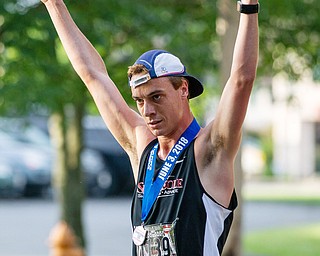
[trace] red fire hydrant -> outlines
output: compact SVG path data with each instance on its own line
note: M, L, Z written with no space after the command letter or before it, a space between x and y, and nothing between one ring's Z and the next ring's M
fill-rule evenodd
M66 222L62 221L55 226L54 227L51 232L49 238L49 245L51 249L50 254L50 256L85 256L84 250L78 245L76 237L71 229Z

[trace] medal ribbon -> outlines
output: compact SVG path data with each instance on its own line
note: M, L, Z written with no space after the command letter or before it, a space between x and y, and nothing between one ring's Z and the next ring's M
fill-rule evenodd
M175 164L179 157L192 141L198 133L200 129L200 127L195 118L192 122L189 126L181 136L174 146L171 150L161 168L156 178L153 183L153 178L155 167L156 157L159 145L158 142L152 149L149 156L146 174L144 185L144 193L142 203L142 216L141 218L143 222L149 213L164 184L174 168Z

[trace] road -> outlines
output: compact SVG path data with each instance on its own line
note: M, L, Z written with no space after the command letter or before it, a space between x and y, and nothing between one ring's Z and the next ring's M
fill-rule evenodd
M49 255L50 250L48 240L50 231L59 218L59 208L54 201L47 199L22 199L16 200L0 199L0 256L40 256ZM127 197L119 197L121 198L95 199L91 199L86 202L84 206L84 226L87 237L88 251L88 256L130 256L131 246L130 207L131 198ZM243 228L245 232L277 227L281 227L320 222L320 206L313 206L290 204L264 203L245 203L243 206Z
M52 228L57 222L59 218L59 208L56 203L50 200L0 200L0 256L43 256L49 254L49 245L48 240L49 234ZM117 199L94 200L87 201L84 206L84 226L87 237L88 251L88 255L93 256L107 255L118 256L126 256L130 255L131 236L130 219L130 198L115 198Z

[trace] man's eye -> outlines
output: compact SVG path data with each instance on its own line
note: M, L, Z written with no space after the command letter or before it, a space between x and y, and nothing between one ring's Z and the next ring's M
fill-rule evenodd
M141 99L136 99L136 103L140 105L143 104L144 101Z
M153 98L155 101L159 101L161 98L161 96L159 95L154 95Z

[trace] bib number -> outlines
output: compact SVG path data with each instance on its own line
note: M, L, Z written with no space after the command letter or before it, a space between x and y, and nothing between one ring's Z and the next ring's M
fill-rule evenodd
M145 241L143 245L137 246L137 255L142 256L177 256L174 234L174 224L162 224L148 225L143 227L147 230L147 236Z

